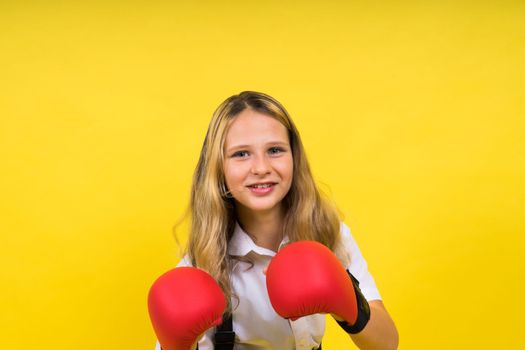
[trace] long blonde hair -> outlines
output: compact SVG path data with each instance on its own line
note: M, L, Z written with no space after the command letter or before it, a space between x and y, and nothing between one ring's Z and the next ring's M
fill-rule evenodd
M313 178L298 131L286 110L279 102L270 96L260 92L244 91L227 99L216 109L210 122L193 178L189 211L191 224L187 252L193 265L206 271L217 280L224 292L229 304L232 294L229 279L231 257L227 254L228 242L232 235L236 223L235 202L227 193L224 176L223 159L223 148L228 128L234 118L248 107L276 119L287 128L293 159L293 176L291 188L282 201L286 212L284 222L283 233L288 236L291 242L302 240L316 240L334 251L341 251L339 238L340 218L336 207L321 194Z

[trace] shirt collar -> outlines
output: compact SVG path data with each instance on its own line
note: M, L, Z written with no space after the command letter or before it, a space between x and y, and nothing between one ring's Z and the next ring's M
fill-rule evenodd
M236 222L233 235L229 242L228 247L228 254L235 256L245 256L252 252L261 255L271 256L275 256L276 252L266 248L256 245L252 238L242 229L238 222ZM279 251L289 240L287 236L285 236L280 244Z

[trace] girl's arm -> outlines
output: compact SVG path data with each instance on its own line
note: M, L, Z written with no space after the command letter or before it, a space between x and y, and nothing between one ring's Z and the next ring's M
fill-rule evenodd
M362 350L382 350L397 349L399 340L397 330L393 321L384 306L383 302L379 300L373 300L368 303L370 308L370 319L363 330L356 334L349 334L354 343ZM336 315L334 319L341 321Z

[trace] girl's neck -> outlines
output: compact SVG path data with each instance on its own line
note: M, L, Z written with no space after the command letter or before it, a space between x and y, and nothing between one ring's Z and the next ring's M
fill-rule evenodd
M254 241L257 245L277 252L283 237L283 232L284 214L280 208L265 212L255 212L248 210L245 208L238 208L237 213L237 218L241 227Z

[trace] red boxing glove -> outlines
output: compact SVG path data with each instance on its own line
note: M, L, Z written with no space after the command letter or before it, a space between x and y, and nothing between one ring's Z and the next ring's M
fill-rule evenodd
M348 326L359 324L357 328L347 332L356 333L362 330L366 324L370 315L368 306L358 287L357 280L354 281L338 259L326 246L314 241L298 241L290 244L279 251L272 259L267 269L266 280L269 297L273 307L280 316L294 320L300 317L317 313L330 313L343 318Z
M160 344L163 350L190 350L197 341L200 335L213 326L219 325L222 321L222 316L226 307L226 300L221 288L209 274L197 268L191 267L179 267L166 272L155 281L150 289L148 297L148 308L151 321Z

